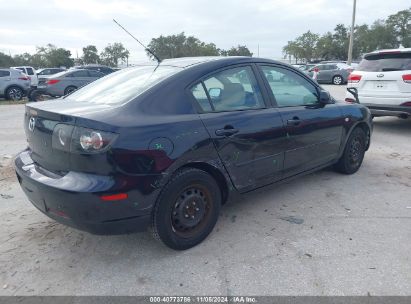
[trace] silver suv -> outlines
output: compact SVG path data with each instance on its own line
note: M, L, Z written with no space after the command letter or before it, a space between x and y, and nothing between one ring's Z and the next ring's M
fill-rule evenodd
M27 75L20 71L15 69L0 69L0 97L4 97L11 100L21 100L30 88L31 83L30 79Z

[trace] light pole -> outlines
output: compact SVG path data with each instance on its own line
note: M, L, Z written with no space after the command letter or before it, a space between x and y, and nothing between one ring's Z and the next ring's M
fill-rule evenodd
M352 61L353 43L353 38L355 22L356 6L356 0L353 0L353 8L352 19L350 35L349 44L348 57L347 64L350 65L351 65Z

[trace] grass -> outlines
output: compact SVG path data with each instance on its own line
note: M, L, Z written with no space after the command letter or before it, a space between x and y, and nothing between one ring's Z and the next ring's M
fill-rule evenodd
M22 100L18 101L8 100L4 99L0 99L0 105L11 105L16 104L14 105L20 104L24 104L28 102L27 98L23 98Z

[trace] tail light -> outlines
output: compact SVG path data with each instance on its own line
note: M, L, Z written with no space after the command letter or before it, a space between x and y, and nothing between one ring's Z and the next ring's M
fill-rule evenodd
M57 124L53 130L52 141L52 147L56 149L78 153L100 153L106 151L114 141L118 135L114 133L80 127L76 127L64 124Z
M105 201L112 201L123 200L128 198L128 194L126 193L117 193L119 194L107 195L100 196L101 199Z
M27 76L23 76L18 78L20 80L29 80L31 79Z
M402 75L403 81L407 83L411 83L411 74L404 74L406 75Z
M117 134L109 132L107 132L80 127L75 127L72 137L71 148L71 152L88 153L99 153L107 150L117 137Z
M411 107L411 101L407 101L409 102L402 103L401 106L404 106Z
M351 103L355 103L356 101L352 98L345 98L345 102Z
M49 79L51 80L47 80L46 83L48 85L53 85L61 81L58 79Z
M353 83L357 83L361 80L362 76L360 75L354 74L350 74L348 77L348 82Z

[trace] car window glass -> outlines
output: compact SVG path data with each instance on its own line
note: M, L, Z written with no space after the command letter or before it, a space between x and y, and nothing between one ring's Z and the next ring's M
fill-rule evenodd
M239 68L228 69L220 72L204 80L204 84L209 95L215 111L233 111L238 110L263 108L264 104L262 96L252 71L251 67L237 67Z
M181 68L169 66L163 66L149 65L151 66L146 66L127 68L117 73L113 73L99 79L86 86L67 96L67 99L78 101L101 104L123 104L135 98L147 90L182 70ZM64 74L65 72L59 73Z
M360 63L356 69L356 70L360 71L373 72L401 71L407 70L411 70L411 52L407 53L408 52L400 52L396 53L382 53L370 54L364 57L364 58Z
M262 69L264 75L267 80L278 106L281 107L286 107L310 105L317 104L318 102L318 94L314 85L304 78L296 73L287 69L281 68L279 67L263 66Z
M25 69L23 68L15 68L18 70L23 71L21 72L26 73Z
M8 71L0 70L0 77L6 77L10 76L10 71Z
M27 71L28 75L34 75L34 72L32 68L27 68Z
M82 71L77 71L72 73L66 76L71 77L89 77L88 71L86 70L80 70Z
M212 109L205 90L202 84L203 83L198 83L198 84L191 88L191 90L192 94L197 101L199 105L204 112L208 112L212 111Z
M338 69L337 66L338 65L330 65L330 70L334 70Z
M92 70L89 70L89 73L91 77L100 77L104 75L100 72Z

